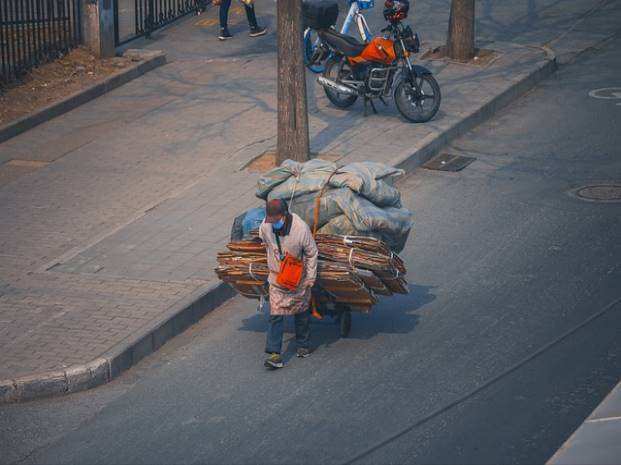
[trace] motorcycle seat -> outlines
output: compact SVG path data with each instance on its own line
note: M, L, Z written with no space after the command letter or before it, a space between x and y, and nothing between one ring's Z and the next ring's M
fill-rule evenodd
M326 29L319 31L320 38L347 57L355 57L360 55L367 45L350 36L340 33L333 29Z

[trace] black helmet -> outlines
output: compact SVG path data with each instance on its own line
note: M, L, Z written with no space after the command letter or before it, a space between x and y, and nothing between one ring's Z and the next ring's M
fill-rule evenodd
M385 8L383 11L384 18L389 21L395 21L402 20L406 18L410 7L409 0L385 0Z

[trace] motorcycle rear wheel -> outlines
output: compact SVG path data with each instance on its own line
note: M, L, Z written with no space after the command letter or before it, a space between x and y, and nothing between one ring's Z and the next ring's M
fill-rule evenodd
M398 110L405 119L414 123L422 123L431 120L435 115L440 107L441 99L441 94L439 85L435 79L431 74L425 74L420 76L414 77L413 81L406 79L402 79L395 88L394 95L394 99Z
M324 74L323 76L340 84L345 79L350 80L354 79L352 68L346 60L342 58L331 58L326 61ZM346 108L351 106L359 98L355 95L342 94L337 91L327 87L323 88L329 100L336 106L340 108Z

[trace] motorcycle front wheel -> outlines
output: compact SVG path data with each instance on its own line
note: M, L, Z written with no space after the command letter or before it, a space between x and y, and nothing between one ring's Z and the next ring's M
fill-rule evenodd
M321 61L322 56L317 56L318 52L318 45L320 40L316 32L312 28L307 28L304 32L303 40L304 62L307 68L314 73L321 73L325 70L325 66Z
M354 80L353 72L352 68L346 60L342 58L331 58L326 61L324 74L323 76L340 84L343 80ZM356 95L343 94L329 87L324 87L324 90L329 100L336 106L340 108L346 108L351 106L357 99Z
M423 75L414 77L412 80L406 79L402 79L397 85L394 92L394 99L398 110L405 119L414 123L422 123L431 120L435 115L440 107L441 99L440 87L434 77L430 74Z

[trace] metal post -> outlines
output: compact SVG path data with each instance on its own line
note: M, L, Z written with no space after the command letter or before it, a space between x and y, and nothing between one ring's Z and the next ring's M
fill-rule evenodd
M81 0L82 21L83 25L82 31L83 41L86 46L98 57L107 58L114 56L115 52L116 37L115 16L115 6L113 0Z
M118 45L120 41L119 22L119 15L118 0L114 0L113 3L114 25L114 31L115 45Z
M155 0L148 0L147 9L145 29L145 39L151 39L151 33L154 29Z
M109 0L99 0L100 43L100 55L103 59L115 56L115 25L114 4L117 1Z

